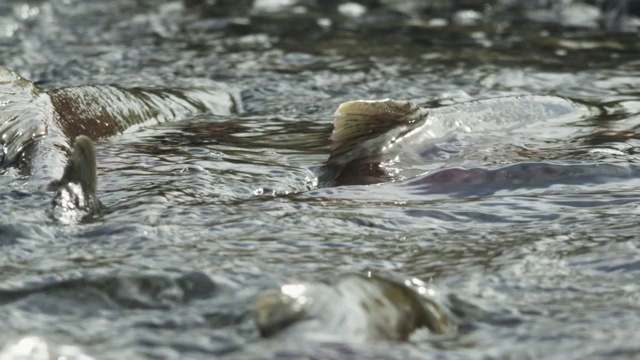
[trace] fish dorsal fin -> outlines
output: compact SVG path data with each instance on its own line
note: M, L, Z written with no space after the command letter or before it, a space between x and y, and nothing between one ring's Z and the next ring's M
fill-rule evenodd
M381 137L393 129L412 124L422 119L426 114L416 105L410 102L385 99L383 100L359 100L347 102L340 105L336 111L337 118L333 122L334 129L330 138L331 142L331 152L328 163L345 163L364 154L373 155L380 152L385 142L393 142L393 134L388 138L383 138L381 142L376 142L370 146L363 145L370 140Z

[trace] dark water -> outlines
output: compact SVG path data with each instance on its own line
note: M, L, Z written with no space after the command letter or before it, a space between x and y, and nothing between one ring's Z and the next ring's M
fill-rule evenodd
M145 127L97 142L99 194L108 211L74 226L56 225L46 214L52 194L29 190L28 180L10 168L0 178L0 344L6 344L0 359L22 359L18 353L30 350L33 358L153 358L335 358L635 358L640 356L640 251L637 218L640 214L640 180L634 177L602 181L562 182L487 191L481 186L463 193L429 192L404 183L317 189L315 168L328 159L331 116L339 104L348 100L388 98L410 100L430 107L504 96L549 95L572 99L576 112L558 122L545 121L456 136L424 171L462 167L489 169L525 162L548 161L558 164L633 164L639 160L640 50L636 1L626 0L627 14L614 7L605 12L585 5L546 7L532 2L504 1L487 5L479 1L379 1L357 3L265 0L251 2L159 1L4 0L0 5L0 63L48 89L81 84L170 85L185 77L219 80L242 90L244 113L229 117L201 115L178 122ZM427 281L456 318L457 329L444 335L418 334L408 342L332 343L262 341L247 311L259 292L294 281L330 281L346 274L370 272Z

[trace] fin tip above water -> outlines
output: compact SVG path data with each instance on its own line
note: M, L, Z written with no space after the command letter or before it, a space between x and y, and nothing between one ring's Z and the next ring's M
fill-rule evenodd
M331 158L335 157L346 152L367 140L381 135L398 126L412 123L415 119L412 115L418 111L419 107L413 103L405 101L400 101L389 99L383 99L381 100L356 100L343 103L337 109L335 113L337 116L332 124L334 128L330 138L332 151Z

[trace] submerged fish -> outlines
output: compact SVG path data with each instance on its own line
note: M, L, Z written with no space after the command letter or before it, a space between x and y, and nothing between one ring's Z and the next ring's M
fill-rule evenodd
M357 100L341 104L336 112L337 116L333 123L334 128L331 138L331 153L327 162L320 175L320 182L325 186L336 186L354 184L370 184L409 178L420 173L412 171L413 165L421 165L431 161L429 154L438 144L465 133L472 133L479 138L484 133L495 131L505 132L510 129L542 121L547 121L588 112L566 99L548 96L522 96L475 101L430 109L420 107L414 103L387 99L370 101Z
M132 126L154 122L177 121L199 113L225 115L241 111L241 104L238 92L223 84L211 81L201 82L191 87L161 88L126 88L104 85L90 85L57 89L46 91L8 69L0 67L0 167L17 166L30 177L30 182L42 186L61 177L73 140L82 134L94 140L122 133Z
M306 283L288 284L260 295L257 300L253 313L254 320L263 337L270 337L281 335L310 338L321 341L346 341L355 343L376 340L388 340L405 341L418 329L425 328L436 334L442 334L448 330L450 321L445 311L429 294L433 290L415 279L411 285L418 285L416 290L405 284L378 277L369 277L358 275L346 275L332 284L316 283Z
M487 194L502 189L548 186L559 183L585 183L634 177L640 174L639 167L599 163L556 164L551 162L536 162L518 163L490 169L479 168L445 167L425 170L425 166L435 162L434 150L460 136L466 134L474 138L473 143L484 147L484 139L493 139L497 133L503 141L505 133L527 127L539 127L575 121L592 115L593 111L585 106L563 98L548 96L523 96L483 100L435 108L423 108L413 103L393 100L353 101L339 105L331 138L331 154L319 174L319 183L324 187L347 185L363 185L394 181L408 181L407 185L422 192L475 193Z
M103 85L90 85L45 91L34 84L6 68L0 67L0 167L17 166L24 175L29 175L29 183L37 189L49 185L49 189L56 191L50 215L55 219L64 223L73 223L88 214L95 214L101 206L97 196L96 155L92 140L119 134L132 127L152 122L176 121L201 113L227 115L241 110L239 93L223 84L212 82L200 82L197 86L174 88L125 88Z
M562 124L592 115L593 109L567 99L551 96L520 96L483 100L433 108L424 108L410 102L393 100L353 101L339 105L331 137L331 154L318 173L318 187L373 184L384 182L411 181L410 186L420 192L472 192L480 188L479 193L523 186L543 186L575 180L584 182L636 176L639 171L635 168L606 164L560 164L546 163L516 164L496 169L445 167L434 165L440 146L465 135L474 138L473 144L482 144L483 137L504 139L504 133L531 126ZM120 133L133 126L143 123L179 120L198 113L227 114L240 111L239 94L224 85L216 83L190 88L124 88L102 85L91 85L44 91L31 82L0 66L0 167L15 165L30 176L30 183L40 187L55 179L68 179L64 171L72 141L82 135L96 139ZM85 140L80 140L80 151Z

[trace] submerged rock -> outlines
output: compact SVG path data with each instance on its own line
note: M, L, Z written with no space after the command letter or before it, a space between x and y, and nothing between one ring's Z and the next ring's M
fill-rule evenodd
M305 283L287 284L275 290L260 295L256 302L253 315L258 328L263 337L283 336L292 337L300 336L320 341L363 342L377 340L405 341L418 329L425 328L436 334L446 333L450 326L450 321L444 310L429 294L432 290L420 283L416 290L404 284L377 277L367 277L359 275L348 275L331 284L315 283Z

